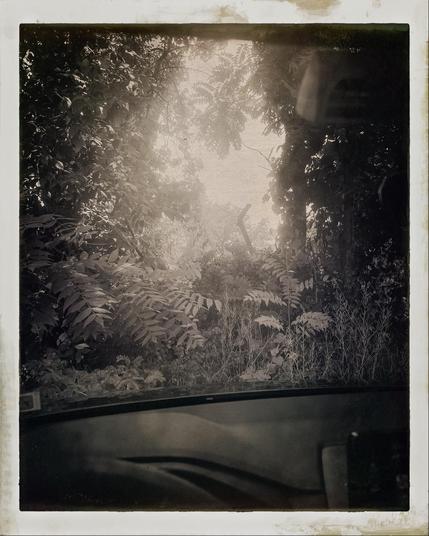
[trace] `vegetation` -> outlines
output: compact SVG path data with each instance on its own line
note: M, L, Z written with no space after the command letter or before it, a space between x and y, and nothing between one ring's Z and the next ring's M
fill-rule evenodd
M406 375L407 278L403 186L406 174L402 118L396 116L383 123L311 129L300 121L293 109L297 83L311 56L312 48L273 47L265 42L247 43L230 52L219 43L190 37L82 29L23 27L21 45L21 359L23 389L39 387L45 400L90 398L171 385L181 386L242 381L280 381L290 385L402 381ZM201 165L189 149L198 137L222 156L232 147L242 148L241 134L249 117L262 118L268 130L285 132L285 144L264 158L272 180L268 196L283 221L274 247L265 240L264 226L251 228L233 206L217 206L207 198L197 176ZM219 56L208 76L190 91L183 85L190 56L204 63ZM175 141L174 152L158 142L163 136ZM287 64L286 75L278 68Z

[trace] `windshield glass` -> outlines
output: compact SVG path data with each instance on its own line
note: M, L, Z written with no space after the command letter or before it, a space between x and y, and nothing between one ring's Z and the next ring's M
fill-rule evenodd
M263 27L167 27L104 28L21 26L20 70L21 74L21 392L37 392L43 409L71 402L171 393L195 393L255 388L402 383L407 376L408 276L408 151L407 34L402 27L374 29Z

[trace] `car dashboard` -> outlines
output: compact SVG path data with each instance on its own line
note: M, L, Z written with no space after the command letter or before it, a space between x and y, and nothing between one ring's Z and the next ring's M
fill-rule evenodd
M408 392L403 389L357 389L315 389L267 391L256 393L198 397L182 397L167 404L148 405L143 402L117 406L111 405L56 414L23 416L21 423L21 451L20 498L22 510L352 510L357 509L408 510Z

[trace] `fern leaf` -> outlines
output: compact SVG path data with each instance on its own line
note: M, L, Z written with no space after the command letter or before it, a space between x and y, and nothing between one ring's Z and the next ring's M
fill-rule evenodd
M260 325L279 331L283 331L283 327L279 320L273 316L260 316L254 319L254 321Z
M251 290L245 295L244 300L246 302L252 302L260 306L263 302L267 307L271 304L280 305L286 305L284 301L278 296L272 292L268 291L258 290Z
M295 328L300 330L304 335L309 336L313 335L318 332L323 332L328 328L331 321L331 317L327 314L322 312L305 312L296 318L292 323Z

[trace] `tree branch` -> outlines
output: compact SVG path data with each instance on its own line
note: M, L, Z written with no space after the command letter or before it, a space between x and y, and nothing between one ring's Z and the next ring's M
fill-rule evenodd
M275 170L270 159L263 153L260 150L253 147L249 146L242 142L242 145L246 148L253 151L258 153L258 154L264 158L264 159L269 165L272 171L276 171Z
M246 229L244 222L244 218L251 206L251 204L247 204L240 212L237 218L237 225L239 228L245 241L247 246L248 246L249 252L254 252L254 249L251 241Z

